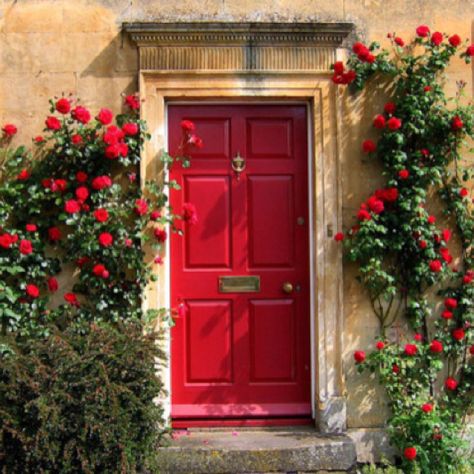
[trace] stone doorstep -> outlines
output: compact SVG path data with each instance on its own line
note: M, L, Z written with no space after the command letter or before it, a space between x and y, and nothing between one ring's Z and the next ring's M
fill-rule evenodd
M356 452L354 442L345 435L328 436L319 434L313 427L280 427L276 429L264 429L260 428L241 430L237 428L230 430L175 430L169 446L159 448L158 473L163 474L238 474L325 472L337 474L333 471L346 472L356 465Z

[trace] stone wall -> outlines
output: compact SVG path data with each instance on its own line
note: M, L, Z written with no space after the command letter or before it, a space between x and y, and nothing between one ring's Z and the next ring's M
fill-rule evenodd
M355 26L355 35L364 40L379 40L386 43L386 33L395 31L408 39L419 24L426 23L434 30L458 34L462 37L473 38L474 0L392 0L188 0L184 2L169 0L80 0L60 1L4 0L0 7L0 124L10 121L20 126L19 140L26 141L41 131L48 98L63 92L79 96L93 112L103 105L118 110L118 95L136 91L138 59L135 47L121 30L122 22L145 21L291 21L352 22ZM344 285L344 369L348 402L348 427L375 427L383 421L384 401L375 391L373 383L355 374L352 358L353 350L371 345L378 324L354 277L354 269L346 265ZM383 85L374 86L374 93L354 97L344 96L342 128L343 213L345 226L349 227L360 201L364 200L377 183L379 172L358 153L362 139L372 135L371 119L381 109L386 93ZM472 95L474 69L457 60L448 72L447 89L453 93L457 79L468 81L467 91Z

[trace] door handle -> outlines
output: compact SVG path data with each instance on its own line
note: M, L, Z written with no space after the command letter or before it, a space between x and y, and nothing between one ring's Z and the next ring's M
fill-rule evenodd
M293 292L293 286L291 282L284 282L282 286L282 288L283 292L289 294Z

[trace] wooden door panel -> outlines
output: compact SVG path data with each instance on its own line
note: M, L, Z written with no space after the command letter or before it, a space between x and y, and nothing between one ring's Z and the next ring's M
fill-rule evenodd
M186 372L185 379L187 384L203 383L208 384L233 383L233 368L232 355L233 349L232 326L232 302L228 300L206 301L188 300L184 302L187 306L185 343L186 357Z
M250 316L249 325L250 347L250 383L270 383L275 382L296 383L296 328L294 300L286 299L250 300ZM270 340L272 344L262 344L261 340Z
M248 231L249 253L249 269L256 269L274 267L292 267L294 262L294 253L295 249L294 238L295 221L294 216L294 184L292 175L247 175L248 197Z
M184 236L172 235L170 241L171 267L171 302L173 306L185 302L187 309L186 315L177 319L171 334L172 418L272 417L310 414L309 267L307 170L307 126L305 106L267 105L169 105L169 150L173 154L178 152L181 119L193 120L205 146L194 153L191 168L174 167L170 177L184 187L184 193L171 193L171 203L175 212L180 213L184 202L192 202L197 208L199 223L186 227ZM219 292L220 276L250 276L260 277L260 291L255 293ZM245 160L246 167L239 177L232 169L232 159L238 152ZM281 291L284 282L291 282L295 289L290 295Z
M199 219L197 223L188 227L183 237L183 243L185 247L185 269L207 269L211 268L230 269L232 264L232 241L231 236L232 228L231 223L230 176L208 175L204 176L188 175L183 178L185 200L194 204L199 211Z
M293 156L293 119L263 118L253 118L246 121L247 129L247 156L249 159L256 158L280 158L291 159Z

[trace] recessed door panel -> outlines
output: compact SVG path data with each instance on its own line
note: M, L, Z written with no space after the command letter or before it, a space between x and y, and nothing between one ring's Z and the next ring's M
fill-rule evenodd
M184 192L187 202L193 203L199 211L199 218L196 224L188 226L182 239L185 246L186 258L186 268L231 268L231 240L230 177L226 176L206 175L204 176L185 176L184 181Z

